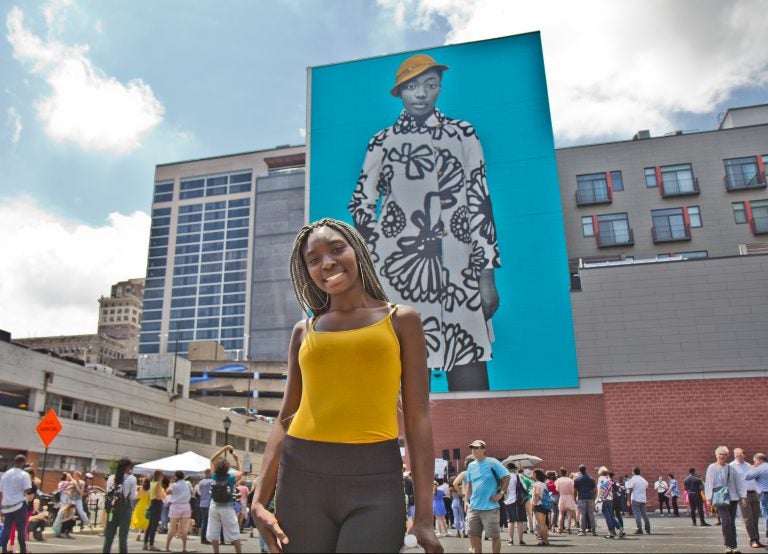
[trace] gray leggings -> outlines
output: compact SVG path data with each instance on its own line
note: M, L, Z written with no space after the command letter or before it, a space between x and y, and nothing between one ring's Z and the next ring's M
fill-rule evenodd
M284 439L275 499L276 515L290 542L282 547L284 552L398 552L402 547L406 523L405 497L402 475L402 461L397 440L363 444L345 444L310 441L288 436Z

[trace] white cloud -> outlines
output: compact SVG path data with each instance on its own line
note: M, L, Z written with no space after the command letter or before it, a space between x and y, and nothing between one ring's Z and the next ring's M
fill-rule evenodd
M109 294L111 285L121 280L145 276L150 219L146 213L136 212L129 215L110 213L104 225L95 227L69 221L43 209L28 197L0 200L0 258L3 262L0 266L0 328L9 331L16 337L95 333L98 321L98 297Z
M650 129L657 135L674 129L677 112L709 113L741 86L768 86L768 50L765 46L766 27L765 2L760 0L739 0L728 2L713 0L627 0L620 2L613 0L540 0L536 2L511 2L507 0L379 0L380 4L393 12L393 19L415 29L428 28L440 17L450 25L447 43L458 43L541 30L554 130L559 141L571 142L577 139L604 137L628 138L639 129Z
M21 137L22 130L23 128L21 116L15 108L16 107L9 107L7 111L8 119L12 127L11 143L15 144L18 143Z
M53 39L43 39L24 27L23 12L17 7L13 7L7 17L6 24L8 31L7 38L13 47L15 59L32 63L32 72L41 75L51 87L51 94L37 103L37 112L47 134L56 141L73 141L86 150L106 151L126 153L140 147L142 137L162 121L165 107L154 97L151 87L138 78L124 84L107 75L94 66L89 58L87 45L66 45ZM57 0L47 5L44 12L50 34L54 34L63 19L63 9L72 4L71 0Z

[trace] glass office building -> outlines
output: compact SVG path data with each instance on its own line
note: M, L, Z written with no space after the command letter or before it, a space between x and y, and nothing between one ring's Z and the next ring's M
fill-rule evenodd
M152 216L139 350L139 354L187 353L191 341L215 340L234 358L247 353L249 305L256 189L256 178L273 174L268 159L280 159L280 151L267 151L157 166L152 211Z

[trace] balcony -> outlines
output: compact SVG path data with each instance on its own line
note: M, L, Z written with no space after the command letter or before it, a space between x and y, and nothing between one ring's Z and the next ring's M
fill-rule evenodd
M690 225L685 224L683 225L672 225L656 226L652 227L652 235L654 243L662 243L680 241L689 241L692 239Z
M670 182L662 181L662 194L663 198L674 197L696 195L700 194L698 178L692 178L671 180Z
M577 206L595 205L602 204L611 204L613 199L611 189L606 186L602 187L590 187L578 188L576 192L576 200Z
M727 192L760 189L766 189L766 179L764 174L757 173L748 179L747 177L740 173L736 174L724 175L724 182Z
M750 226L754 235L759 235L768 234L768 216L760 216L754 217L750 220Z
M630 246L634 245L633 229L623 229L621 230L605 232L600 232L597 239L598 247L602 248L620 246Z

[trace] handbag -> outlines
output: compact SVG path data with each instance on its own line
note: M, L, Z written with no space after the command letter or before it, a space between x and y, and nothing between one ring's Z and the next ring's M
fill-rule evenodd
M527 490L521 479L519 473L516 477L516 503L519 505L525 505L529 498Z
M712 498L712 505L718 507L725 507L729 506L731 501L729 492L728 485L730 478L730 466L728 465L726 484L726 486L714 487Z

